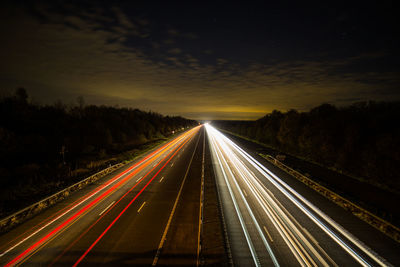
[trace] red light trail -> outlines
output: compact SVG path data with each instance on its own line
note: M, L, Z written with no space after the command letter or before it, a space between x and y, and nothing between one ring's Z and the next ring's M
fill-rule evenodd
M135 168L140 167L134 171L121 180L88 204L44 236L37 241L27 249L12 260L4 266L11 266L15 264L47 241L53 236L60 232L76 219L77 219L81 216L87 211L95 205L99 203L107 196L113 192L120 186L129 180L130 178L152 162L152 161L145 162L158 152L164 151L171 147L182 140L186 140L183 145L178 148L173 155L167 162L168 163L174 156L177 152L189 139L193 135L195 128L158 149L143 159L138 163L113 178L105 184L87 194L87 199L91 197L107 186L111 184ZM140 195L143 191L154 178L154 176L145 186L135 198ZM55 215L48 218L43 222L37 225L42 225L46 221L51 220ZM68 207L73 205L81 199L80 198ZM166 166L164 165L157 173L156 175ZM159 157L159 154L153 161ZM74 208L76 207L72 207L69 211ZM135 186L141 182L139 181ZM173 152L172 150L168 155ZM130 204L133 203L133 199ZM151 169L153 170L156 166ZM76 205L77 206L83 202ZM35 226L34 228L39 226Z

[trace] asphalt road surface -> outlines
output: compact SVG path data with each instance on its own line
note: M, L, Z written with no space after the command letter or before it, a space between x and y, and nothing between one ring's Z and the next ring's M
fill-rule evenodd
M0 264L5 266L20 265L60 266L93 265L119 266L124 265L147 266L194 266L203 264L249 266L400 266L400 245L351 214L340 208L293 178L259 158L253 157L210 125L189 130L167 143L146 154L142 158L103 178L13 229L0 237ZM210 179L215 176L215 190ZM204 204L207 218L202 218ZM214 175L211 170L210 161L213 167ZM221 214L217 209L220 204ZM214 258L205 259L209 255ZM228 256L223 256L225 250Z
M344 210L339 208L300 183L293 183L292 178L280 173L279 177L210 125L206 125L219 193L222 200L223 211L228 235L228 241L234 265L244 266L382 266L399 265L399 244L388 238L378 231Z
M0 237L0 265L45 265L49 266L96 265L144 265L149 266L154 265L175 264L195 265L198 260L200 191L201 171L204 137L204 132L200 126L186 132L137 161L89 186ZM187 192L196 192L198 194L191 194Z

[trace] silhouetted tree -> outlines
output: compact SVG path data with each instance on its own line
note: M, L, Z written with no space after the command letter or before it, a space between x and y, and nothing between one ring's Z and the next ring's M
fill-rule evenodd
M27 103L28 95L25 88L21 87L19 88L17 88L16 92L16 96L18 100L19 101L23 103Z
M266 144L282 152L291 153L321 164L341 170L354 175L367 178L368 180L386 184L400 190L400 183L398 176L400 169L400 130L397 116L400 112L400 103L396 102L388 103L366 102L361 102L339 109L329 104L324 104L314 108L307 112L300 113L294 110L283 113L275 111L256 121L251 122L235 121L220 121L214 122L218 127L256 140Z
M89 105L85 105L83 97L77 99L78 105L68 108L59 100L53 105L46 105L42 106L28 103L28 94L24 88L17 88L15 96L0 98L0 177L2 184L0 191L0 203L7 203L3 200L31 198L35 195L43 194L58 184L67 184L72 181L74 173L86 168L88 163L137 148L141 145L170 135L172 130L193 126L197 122L179 117L163 116L153 112L146 112L136 109ZM64 146L64 155L59 154ZM0 216L4 206L0 205Z

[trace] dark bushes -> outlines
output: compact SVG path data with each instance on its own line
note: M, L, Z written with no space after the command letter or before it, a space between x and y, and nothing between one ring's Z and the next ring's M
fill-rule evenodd
M101 159L107 159L114 155L134 149L143 144L171 135L172 131L194 125L197 122L178 117L170 117L151 112L146 112L135 109L88 105L84 107L82 99L78 105L68 107L59 101L55 104L42 106L29 103L26 91L22 88L17 90L16 95L0 99L0 177L1 181L0 198L0 216L4 206L17 201L25 197L32 197L50 193L54 186L62 186L72 183L77 174L87 173L91 166L103 167L96 163Z
M328 104L324 104L309 111L300 113L294 110L283 113L275 111L256 121L221 121L213 122L216 126L266 144L280 151L296 155L346 173L363 178L374 184L379 184L400 191L400 181L399 177L400 167L400 130L397 114L400 114L400 103L395 102L391 103L363 102L340 108Z

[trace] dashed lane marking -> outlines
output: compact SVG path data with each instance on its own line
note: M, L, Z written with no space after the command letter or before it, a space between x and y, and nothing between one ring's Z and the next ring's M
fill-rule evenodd
M268 237L271 241L272 243L273 241L272 237L269 232L265 226L263 226L263 228L266 233Z
M116 202L114 200L113 202L109 204L110 205L106 207L99 215L100 216L107 210Z
M244 194L246 198L247 196L247 194L245 190L243 188L242 190Z
M143 208L146 203L147 202L143 202L143 203L140 207L137 212L140 213L141 209Z

